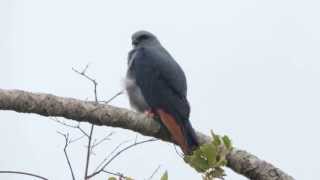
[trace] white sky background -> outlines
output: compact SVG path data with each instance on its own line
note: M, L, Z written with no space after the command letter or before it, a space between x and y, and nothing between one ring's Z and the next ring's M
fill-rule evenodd
M211 129L220 134L226 134L231 137L235 146L246 150L272 163L298 179L319 179L320 143L319 145L320 91L319 79L320 75L320 14L318 1L277 0L261 1L256 0L198 1L149 1L82 1L0 0L0 88L50 93L61 96L83 99L92 98L92 85L87 81L72 71L72 67L80 69L90 62L89 74L99 82L99 99L107 100L122 88L122 82L126 69L126 56L131 47L130 37L133 32L143 29L153 32L176 59L186 72L189 87L188 96L192 107L191 120L195 128L206 133ZM40 174L51 179L71 179L63 153L64 139L55 132L58 130L69 131L74 138L80 135L75 131L64 128L47 118L36 115L22 114L6 111L0 111L0 143L0 170L21 170ZM160 142L155 142L132 149L111 164L107 170L122 172L137 179L146 179L158 165L162 165L160 171L154 179L159 179L160 174L168 170L170 179L200 179L199 175L179 158L171 144ZM124 140L134 139L135 133L118 129L105 127L97 129L97 138L114 131L113 137L98 149L93 157L92 167L118 144ZM85 153L84 140L71 146L69 152L78 178L83 176ZM126 96L121 96L111 103L123 107L129 107ZM0 179L16 180L31 179L21 176L0 174ZM228 170L226 179L245 179ZM107 177L103 175L95 179Z

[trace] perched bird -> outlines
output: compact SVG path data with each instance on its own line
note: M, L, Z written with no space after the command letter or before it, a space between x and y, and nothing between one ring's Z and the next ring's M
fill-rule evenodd
M189 120L190 107L187 98L187 86L185 74L181 68L173 58L160 43L158 39L152 33L145 31L138 31L132 35L132 41L133 49L129 52L128 59L128 68L126 76L126 90L129 98L130 104L133 108L140 112L144 112L150 115L155 115L159 117L163 125L167 128L173 139L181 148L184 154L190 154L199 145L197 139L194 129L193 129Z

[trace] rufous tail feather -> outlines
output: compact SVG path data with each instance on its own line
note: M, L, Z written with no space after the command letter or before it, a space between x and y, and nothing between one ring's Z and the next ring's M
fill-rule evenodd
M188 154L190 150L189 149L186 139L182 130L182 129L177 122L174 117L164 111L160 109L157 109L156 111L158 115L159 115L162 122L166 127L169 131L174 140L181 148L184 154Z

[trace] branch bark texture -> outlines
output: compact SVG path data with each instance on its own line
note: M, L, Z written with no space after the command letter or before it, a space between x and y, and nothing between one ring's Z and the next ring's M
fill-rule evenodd
M143 134L143 135L155 137L167 141L172 142L166 130L161 128L160 124L156 121L140 113L133 112L126 109L103 104L97 104L94 102L80 100L72 98L59 97L52 94L34 93L18 90L8 90L0 89L0 110L10 110L22 113L33 113L44 116L62 117L82 122L88 122L96 125L105 126L109 126L127 129ZM262 160L246 151L234 148L228 156L228 167L234 171L253 180L293 180L294 178L284 172L266 161ZM197 132L197 134L200 144L211 142L211 138L203 133Z

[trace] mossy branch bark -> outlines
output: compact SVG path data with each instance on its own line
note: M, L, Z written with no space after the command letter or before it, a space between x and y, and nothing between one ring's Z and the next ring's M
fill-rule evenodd
M63 117L67 119L70 119L81 122L88 122L96 125L105 126L109 126L127 129L143 134L143 135L155 137L167 141L171 141L166 132L157 122L152 119L147 117L143 114L130 111L126 109L102 104L97 104L94 102L85 101L72 98L59 97L54 95L41 93L34 93L18 90L8 90L0 89L0 110L10 110L22 113L33 113L45 116ZM228 164L227 166L236 172L253 180L293 180L294 178L284 172L271 164L245 151L234 148L231 153L227 156ZM197 132L198 138L201 144L203 144L211 141L211 138L203 133Z

